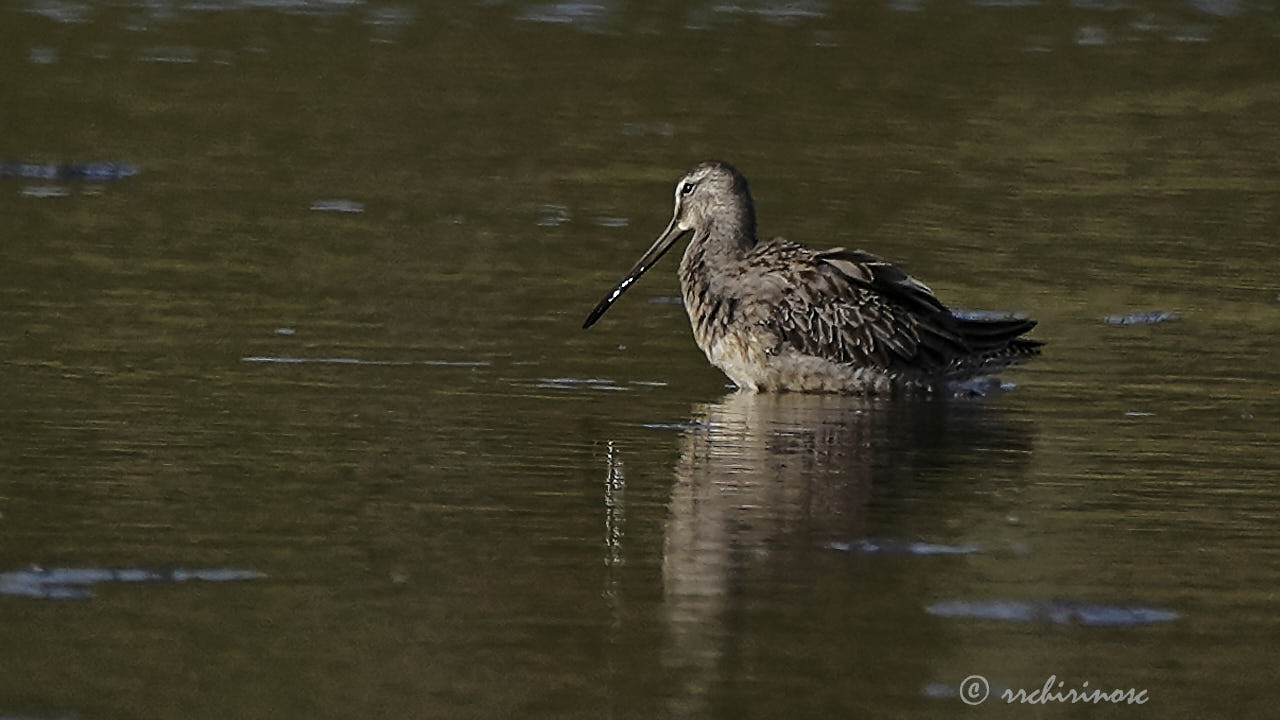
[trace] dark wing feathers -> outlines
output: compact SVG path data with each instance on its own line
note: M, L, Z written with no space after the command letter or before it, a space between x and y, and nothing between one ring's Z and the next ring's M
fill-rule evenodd
M816 263L834 268L850 280L893 299L918 312L947 311L946 307L938 300L927 286L903 272L900 268L866 251L836 248L827 251L814 254L813 258Z
M958 317L934 296L930 289L895 266L868 252L836 249L816 254L787 242L791 262L783 263L785 286L771 324L784 342L804 353L843 363L865 364L889 370L940 372L988 363L998 365L1035 353L1041 343L1017 337L1035 327L1035 321L1023 319L975 319Z

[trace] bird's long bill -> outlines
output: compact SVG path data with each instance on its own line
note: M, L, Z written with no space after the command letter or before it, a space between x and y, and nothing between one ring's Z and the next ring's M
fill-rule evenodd
M591 327L631 285L664 255L686 231L679 228L675 217L667 228L633 266L622 280L611 290L604 297L590 313L583 325L584 330Z

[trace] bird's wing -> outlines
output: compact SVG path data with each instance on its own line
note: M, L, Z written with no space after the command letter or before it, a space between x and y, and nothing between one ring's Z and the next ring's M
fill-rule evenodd
M791 260L774 269L779 290L773 293L777 301L769 323L781 341L803 353L842 363L865 364L889 370L908 368L926 372L943 370L957 358L973 353L957 320L927 287L895 266L868 252L839 249L816 253L792 245Z

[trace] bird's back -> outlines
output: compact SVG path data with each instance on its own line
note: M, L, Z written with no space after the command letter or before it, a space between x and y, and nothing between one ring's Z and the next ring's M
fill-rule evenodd
M876 256L866 252L837 249L821 252L779 238L757 244L739 258L710 262L691 244L681 265L681 282L695 338L710 360L741 387L757 390L881 392L907 388L935 388L947 382L992 373L1014 362L1037 354L1041 343L1020 337L1036 325L1033 320L1013 318L990 319L958 316L937 299L928 287Z

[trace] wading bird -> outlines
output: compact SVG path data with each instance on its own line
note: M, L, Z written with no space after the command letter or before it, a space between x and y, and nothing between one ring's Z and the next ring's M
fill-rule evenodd
M754 208L745 177L727 163L708 160L677 181L673 219L663 233L589 315L582 327L589 329L624 292L685 234L691 236L678 270L684 303L696 342L712 364L723 371L741 390L756 392L824 392L878 394L910 390L930 392L945 390L948 384L992 374L1013 363L1038 354L1042 342L1020 337L1035 326L1035 321L1021 318L981 318L958 315L938 300L928 287L870 252L840 248L819 252L779 237L763 243L757 239Z

